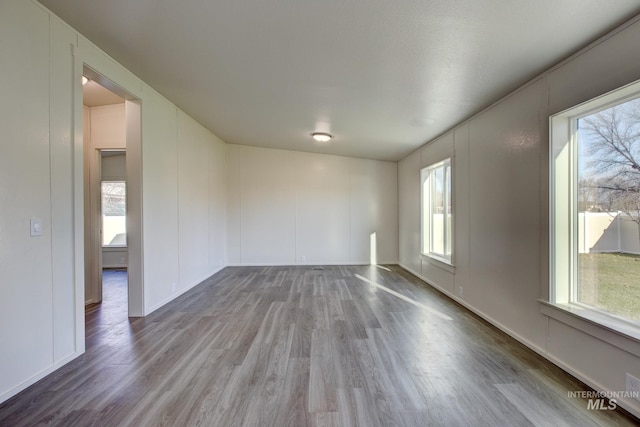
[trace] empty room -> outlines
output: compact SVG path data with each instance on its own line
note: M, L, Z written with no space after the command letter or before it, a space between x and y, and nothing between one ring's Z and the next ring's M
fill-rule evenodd
M636 0L448 1L343 2L335 1L160 1L0 0L0 271L0 426L625 426L640 425L640 6Z

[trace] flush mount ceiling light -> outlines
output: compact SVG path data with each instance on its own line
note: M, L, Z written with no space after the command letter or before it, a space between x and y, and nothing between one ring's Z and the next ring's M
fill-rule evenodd
M82 78L82 84L83 86L87 84L89 80L88 78L83 75Z
M313 139L319 142L328 142L332 137L332 135L328 133L324 132L312 132L311 135Z

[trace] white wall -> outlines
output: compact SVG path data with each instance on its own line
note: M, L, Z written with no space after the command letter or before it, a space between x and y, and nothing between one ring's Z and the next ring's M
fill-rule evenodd
M126 122L125 103L120 104L92 107L88 107L90 115L90 147L94 149L126 149Z
M549 313L538 299L547 298L549 285L548 212L549 183L548 122L550 115L640 78L640 65L635 54L640 38L640 22L618 30L550 70L399 162L400 264L595 388L600 390L625 391L625 373L640 375L640 344L603 329L594 330L567 319L560 321L543 313ZM420 187L420 168L453 153L454 158L455 269L445 269L420 254ZM640 404L636 401L626 400L617 402L636 415L640 414Z
M0 159L0 269L3 273L0 289L0 367L0 403L84 352L84 252L83 114L80 77L85 64L112 81L139 101L142 106L142 143L127 149L127 174L134 182L134 207L143 220L142 224L134 223L134 231L140 240L135 261L141 265L138 279L143 283L143 315L169 301L226 265L226 152L224 144L135 76L36 2L19 0L0 1L0 50L2 54L2 78L0 82L0 120L2 155ZM30 237L30 218L41 219L43 227L43 236ZM193 248L204 249L205 253L192 260ZM125 115L135 115L136 106L128 105ZM95 142L90 125L84 133Z
M226 153L224 145L209 132L184 113L178 111L178 195L179 217L179 259L180 277L179 290L185 290L201 282L226 264L224 253L225 243L224 191L220 191L226 185L226 171L223 164L220 168L220 161L224 161ZM217 208L216 215L212 215L211 210ZM217 229L219 233L210 233Z
M11 2L3 1L0 5L0 51L2 55L2 77L0 81L0 121L2 152L0 159L0 269L2 276L0 290L0 340L2 347L0 354L0 397L27 378L50 367L73 352L73 339L51 322L56 310L73 312L72 280L65 285L61 280L70 276L69 267L74 260L67 241L64 237L70 226L64 215L71 216L68 188L72 185L68 175L71 147L57 134L62 121L70 119L70 114L53 117L55 129L50 129L50 80L58 77L58 69L53 76L49 71L49 41L50 29L48 15L30 5L24 7L16 1ZM29 220L32 216L42 220L43 236L30 237ZM65 204L54 206L54 194L63 196ZM52 279L54 265L60 276ZM62 240L54 241L59 236Z
M241 265L349 264L368 264L370 260L370 235L375 232L377 237L377 263L397 263L397 163L357 159L344 157L232 145L228 148L229 184L228 245L229 263Z
M145 301L147 312L152 311L194 286L226 265L226 188L225 147L222 142L152 89L145 85L144 89L143 120L144 197ZM154 123L154 127L144 127L144 123Z

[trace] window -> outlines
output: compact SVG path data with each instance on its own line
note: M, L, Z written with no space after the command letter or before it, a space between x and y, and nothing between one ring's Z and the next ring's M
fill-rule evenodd
M126 246L126 184L122 181L102 181L101 186L102 220L103 226L103 239L102 243L103 247L122 247Z
M421 170L422 222L422 254L451 265L452 253L452 220L451 191L451 164L449 158Z
M633 84L551 117L551 283L550 302L570 306L604 319L607 325L619 330L640 326L640 84Z

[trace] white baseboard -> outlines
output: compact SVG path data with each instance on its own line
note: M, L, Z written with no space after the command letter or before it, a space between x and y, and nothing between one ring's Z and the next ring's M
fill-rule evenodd
M342 265L353 266L366 266L371 264L368 262L316 262L294 263L257 263L241 262L239 263L229 263L228 266L231 267L300 267L323 266L338 266ZM398 265L398 262L389 262L381 261L376 264L379 265Z
M590 377L582 372L578 371L551 355L546 355L545 358L552 363L590 387L595 391L606 392L608 388L606 388ZM632 407L632 401L626 402L626 399L616 399L616 404L639 419L640 417L640 412Z
M470 311L518 341L561 369L584 383L596 391L606 391L607 389L587 375L582 372L575 369L550 354L544 349L521 336L499 322L465 302L465 301L443 289L431 283L424 277L403 264L399 264L399 266L437 290L458 303ZM633 403L628 403L623 400L618 400L617 405L640 419L640 412L632 407Z
M31 377L25 381L1 394L0 397L0 404L4 402L42 379L73 360L80 356L84 352L74 352L44 370Z
M159 303L153 306L147 310L145 310L144 316L147 316L168 303L172 301L193 288L206 280L226 267L227 266L220 266L209 273L204 277L190 284L184 288L178 290L165 299Z
M402 264L398 264L404 269L409 272L435 289L448 297L491 324L512 337L524 345L530 348L544 357L546 357L547 351L525 338L481 311L470 305L465 301L457 296L438 286L433 284L420 274L407 267Z

